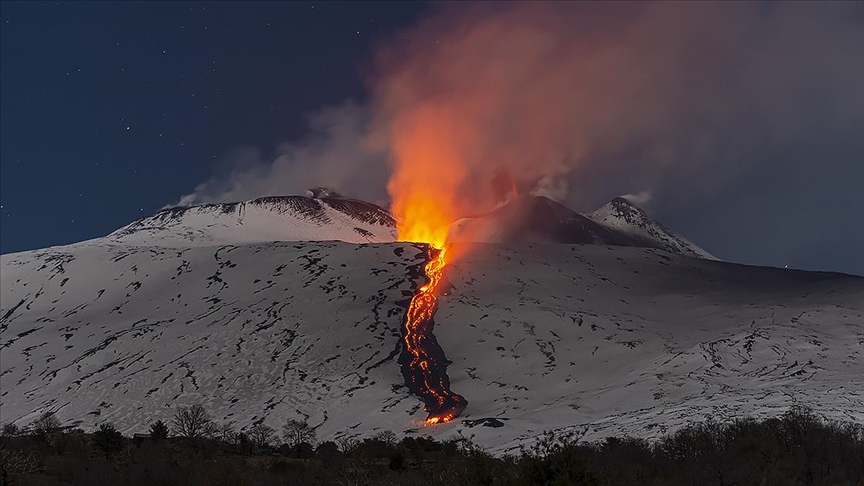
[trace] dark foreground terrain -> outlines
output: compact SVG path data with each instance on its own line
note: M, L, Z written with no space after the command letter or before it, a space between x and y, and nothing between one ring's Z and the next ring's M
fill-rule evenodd
M23 430L7 424L0 445L0 471L3 485L429 485L797 485L864 485L864 428L861 424L828 422L806 409L793 409L781 417L760 421L745 419L723 424L710 421L691 425L654 442L629 438L610 438L598 443L579 443L578 438L546 435L541 441L513 456L494 457L475 446L468 439L439 442L427 437L406 437L400 441L389 431L361 441L316 442L314 430L303 422L288 421L281 432L260 424L240 433L212 421L202 407L179 408L171 424L155 423L149 433L126 438L107 423L92 433L62 426L59 419L48 413Z

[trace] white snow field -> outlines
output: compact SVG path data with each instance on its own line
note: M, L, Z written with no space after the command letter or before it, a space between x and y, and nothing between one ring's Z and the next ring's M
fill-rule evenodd
M358 200L342 198L317 198L298 196L273 196L243 202L211 204L164 209L151 216L139 219L107 236L106 240L117 243L180 247L279 241L324 241L335 240L359 243L396 241L395 222L389 212L373 204Z
M652 246L681 255L712 260L718 260L717 258L685 237L667 228L631 202L621 197L616 197L610 202L585 216L599 224L616 231L652 244L647 246Z
M511 451L547 430L563 429L589 440L624 434L652 438L692 421L781 414L794 404L809 405L825 417L864 422L864 277L746 266L674 255L657 249L567 244L478 244L457 249L464 255L447 268L451 291L441 298L434 333L450 361L451 388L469 401L463 416L448 425L423 426L422 400L407 393L397 361L404 308L423 279L424 250L412 244L280 241L247 243L261 236L229 229L216 244L208 245L198 239L181 247L182 238L125 239L113 235L73 245L1 256L0 265L0 420L26 425L44 411L54 411L63 422L89 428L110 420L124 433L144 432L155 419L169 420L178 406L201 403L218 422L232 422L240 429L261 421L277 428L288 418L307 418L323 441L346 435L367 436L383 429L446 438L462 434L495 453ZM286 230L279 237L286 240L297 236Z

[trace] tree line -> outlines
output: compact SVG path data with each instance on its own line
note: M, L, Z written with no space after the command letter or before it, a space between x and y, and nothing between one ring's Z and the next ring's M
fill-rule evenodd
M807 408L794 408L780 417L763 420L745 418L722 424L712 420L689 425L654 442L625 436L587 444L570 435L551 432L513 454L495 457L466 438L437 441L429 437L408 435L401 439L389 430L360 440L344 436L336 441L318 441L313 427L303 420L287 420L279 430L259 422L242 431L213 420L202 406L179 407L168 423L158 420L149 425L149 433L126 437L108 422L89 433L63 424L54 413L46 412L24 428L5 423L0 431L0 482L2 486L87 484L100 485L333 485L506 485L592 486L627 484L677 485L837 485L864 486L864 427L858 423L826 421Z

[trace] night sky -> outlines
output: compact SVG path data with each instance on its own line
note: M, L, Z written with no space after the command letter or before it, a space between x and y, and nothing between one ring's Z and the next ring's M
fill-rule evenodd
M283 143L308 139L311 117L337 106L333 118L351 125L372 102L369 74L381 42L400 43L402 33L422 24L415 37L430 47L418 57L420 64L434 57L439 38L458 59L462 49L460 37L477 20L493 31L511 20L505 15L495 18L496 3L474 18L461 13L462 3L447 3L442 21L423 24L443 7L437 4L400 2L149 2L3 2L0 6L0 250L6 253L70 243L101 236L196 192L264 197L255 189L297 172L275 163L270 171L257 170L258 185L240 187L232 181L244 164L267 167ZM711 5L701 2L678 18L673 6L661 4L653 16L645 3L612 3L611 14L595 15L595 4L575 2L555 35L590 54L604 37L634 51L638 70L599 58L588 73L599 72L594 84L584 83L591 111L580 135L597 141L594 163L573 162L566 203L578 211L589 211L616 195L652 189L654 197L648 209L662 222L728 262L864 274L864 59L864 7L851 2L753 3ZM331 153L351 159L355 134L344 134ZM547 79L582 79L550 59ZM538 18L553 22L562 3L552 2ZM577 30L567 16L584 21L585 39L570 35ZM617 18L641 21L639 29L619 27ZM603 125L605 113L613 113L621 124ZM382 202L347 186L340 191ZM642 116L656 109L660 114L644 125ZM510 84L533 84L533 73ZM521 5L511 9L518 25ZM299 193L287 183L285 193ZM570 86L559 85L566 98Z
M365 96L361 70L375 39L415 19L427 6L413 3L305 2L220 3L182 2L19 2L2 2L0 127L0 196L2 200L0 251L6 253L79 241L103 235L175 201L199 183L221 171L220 159L237 146L269 146L301 136L306 128L306 115L322 106Z

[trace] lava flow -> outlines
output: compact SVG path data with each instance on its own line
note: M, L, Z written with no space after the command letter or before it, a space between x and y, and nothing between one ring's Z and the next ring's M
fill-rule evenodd
M406 383L410 390L424 399L427 415L426 424L432 424L448 422L457 417L465 409L467 402L464 397L451 391L446 368L450 363L446 358L432 331L434 326L433 316L437 308L439 285L443 277L443 271L446 264L446 249L429 248L429 258L424 268L428 282L419 288L409 305L404 326L404 348L399 360Z
M437 308L444 268L453 258L453 249L447 246L450 226L459 216L466 213L457 191L467 174L458 145L448 142L453 139L452 125L435 123L440 114L436 104L415 111L394 113L395 117L388 124L392 129L390 136L393 170L387 185L391 200L390 209L397 223L398 241L427 244L427 258L424 267L427 282L417 290L410 302L403 327L403 345L399 361L406 385L410 391L424 400L428 424L447 422L460 415L468 403L464 397L451 391L447 368L450 363L445 356L433 333L434 315Z

